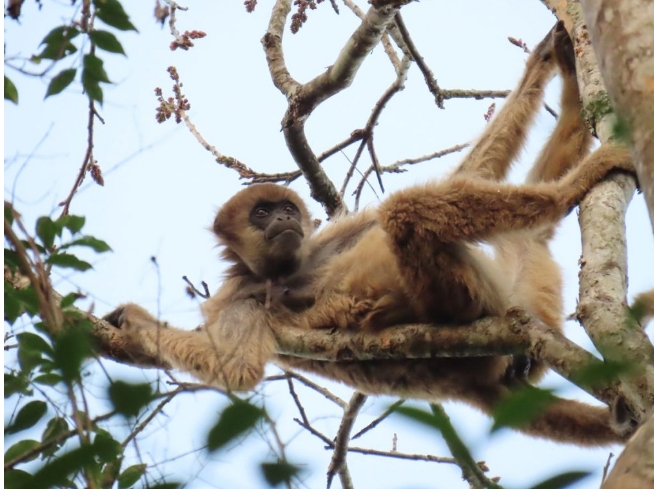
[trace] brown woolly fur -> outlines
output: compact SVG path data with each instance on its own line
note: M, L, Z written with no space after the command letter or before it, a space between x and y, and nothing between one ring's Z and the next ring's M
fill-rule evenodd
M146 352L209 383L236 390L250 390L261 380L267 361L313 372L349 385L363 392L433 400L457 399L492 415L495 405L517 387L542 376L546 366L533 361L527 374L527 358L503 356L374 361L324 362L278 355L270 326L306 328L357 328L372 335L386 327L416 322L440 325L465 324L487 316L503 316L509 307L520 306L551 327L562 330L561 276L547 246L557 222L575 206L590 188L614 169L633 171L627 150L605 145L589 156L590 135L581 117L571 41L560 23L530 54L522 80L464 160L449 178L398 191L376 208L337 217L316 233L304 203L291 189L269 184L251 186L235 195L219 211L213 228L232 266L220 290L203 305L206 324L196 332L161 327L145 310L133 304L124 305L110 316L113 323L125 329ZM530 423L516 428L531 435L583 445L603 445L623 440L609 427L610 409L559 398ZM524 143L526 133L542 103L544 88L558 66L563 80L562 111L555 130L533 166L524 185L511 185L501 182ZM494 247L495 255L492 259L477 246L482 241Z

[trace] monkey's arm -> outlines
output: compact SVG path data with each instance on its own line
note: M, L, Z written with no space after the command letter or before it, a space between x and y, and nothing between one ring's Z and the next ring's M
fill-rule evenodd
M147 354L152 355L178 369L190 373L202 381L228 390L248 390L254 388L262 378L265 365L275 353L275 340L269 328L269 314L262 305L253 300L235 302L222 309L219 315L196 331L186 331L168 327L149 314L146 310L135 304L124 304L105 317L105 319L126 332L132 343L139 347Z

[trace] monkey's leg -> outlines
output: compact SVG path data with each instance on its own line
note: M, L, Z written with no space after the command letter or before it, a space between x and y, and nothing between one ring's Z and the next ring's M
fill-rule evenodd
M580 201L589 189L613 169L633 170L628 152L625 148L604 145L559 181L535 185L511 186L479 179L456 178L440 183L434 183L410 188L390 196L379 208L380 225L389 234L391 249L396 256L406 291L429 311L436 313L428 318L464 322L484 315L502 313L507 304L498 303L503 294L492 291L500 281L497 272L489 269L470 250L467 243L491 239L505 233L538 228L555 223Z
M556 27L553 34L554 57L562 75L561 112L554 130L527 177L527 183L535 183L558 179L571 168L576 167L581 160L588 154L592 139L589 129L581 116L582 108L576 74L574 52L571 39L560 22Z
M635 172L628 151L625 147L604 144L575 168L558 181L533 185L514 186L477 179L456 178L446 181L417 186L398 192L391 196L379 207L380 224L399 246L411 240L423 240L437 244L454 243L460 241L474 242L491 238L500 233L538 228L556 222L581 200L589 190L612 170Z
M527 61L525 71L518 85L511 93L500 110L493 118L473 148L467 155L453 174L455 176L474 175L491 180L500 180L504 178L511 164L525 143L527 133L543 101L544 88L551 78L555 65L553 55L551 30L540 43L535 47Z
M275 354L275 341L269 326L269 314L254 300L238 302L222 311L217 323L205 325L200 331L188 331L167 327L159 322L142 308L134 304L123 305L107 316L107 320L127 333L131 341L147 353L174 367L189 373L204 382L232 390L251 390L262 378L265 365Z
M515 233L492 240L496 250L496 258L504 270L513 270L515 274L512 281L511 303L526 309L546 324L559 330L563 328L562 281L559 266L553 259L548 247L555 225L551 225L535 232ZM538 183L559 179L571 168L577 167L580 161L587 155L591 141L591 134L581 116L581 104L575 69L575 58L572 42L562 23L558 23L553 33L554 57L562 75L561 112L554 130L527 177L527 183ZM532 360L529 369L529 377L532 381L542 376L546 369L544 364Z

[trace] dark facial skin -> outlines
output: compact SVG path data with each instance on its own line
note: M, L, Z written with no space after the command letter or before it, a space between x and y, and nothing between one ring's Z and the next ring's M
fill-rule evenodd
M249 223L263 232L265 241L267 245L266 262L264 266L264 272L267 279L292 274L299 265L299 259L297 252L301 246L305 235L301 225L302 216L298 208L288 200L276 202L263 201L257 203L249 213Z
M268 242L274 240L279 236L286 232L297 235L302 239L304 235L301 225L301 214L297 207L289 201L281 201L279 202L260 202L256 204L250 213L249 220L250 224L264 231L265 238Z

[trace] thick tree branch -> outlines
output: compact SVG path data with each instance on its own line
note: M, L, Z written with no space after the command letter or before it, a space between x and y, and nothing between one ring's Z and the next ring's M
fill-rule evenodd
M651 225L654 230L654 57L651 50L654 45L654 4L649 0L630 0L618 2L602 0L598 1L581 0L581 4L602 75L613 107L622 119L626 127L641 187L647 203Z
M651 464L654 459L654 416L650 416L646 423L641 426L636 433L632 436L622 453L617 460L613 469L602 485L600 489L638 489L654 487L654 466Z
M654 349L642 330L625 327L624 307L626 303L627 270L624 216L635 189L635 181L631 176L617 175L610 178L590 191L581 204L579 217L582 236L582 252L580 278L580 294L577 315L594 344L606 360L619 364L627 360L639 367L635 375L633 371L622 378L624 391L629 405L639 420L643 420L648 407L654 402ZM613 136L615 117L608 102L608 98L578 1L542 0L565 24L574 44L579 85L586 118L602 142L606 144Z
M321 167L315 154L307 141L304 126L307 119L312 112L320 103L349 86L365 58L378 43L387 26L391 23L399 6L385 2L379 2L371 7L358 27L346 43L334 63L325 72L303 85L299 85L291 76L285 65L282 47L282 32L290 7L290 0L278 0L274 7L268 31L262 40L273 82L287 98L289 105L282 122L283 129L288 148L310 186L313 198L322 203L329 215L333 215L337 210L346 208L336 189Z

